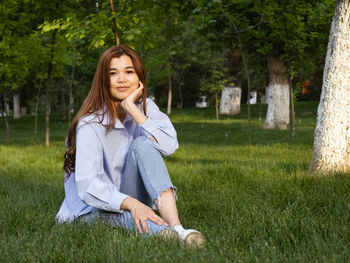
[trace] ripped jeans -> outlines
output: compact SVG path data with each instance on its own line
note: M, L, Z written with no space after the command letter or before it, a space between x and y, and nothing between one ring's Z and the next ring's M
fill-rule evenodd
M128 154L124 171L124 175L121 182L120 192L124 193L155 209L154 203L155 199L158 199L158 204L161 205L160 194L170 188L172 188L175 194L176 188L172 183L167 169L160 153L141 136L137 138L131 143ZM83 215L79 217L79 220L87 223L91 223L97 220L111 224L112 226L119 227L129 230L137 230L136 225L130 211L124 211L121 213L112 212L94 208L91 212ZM149 235L156 235L162 230L171 228L163 225L159 226L159 225L149 220L146 221L149 231Z

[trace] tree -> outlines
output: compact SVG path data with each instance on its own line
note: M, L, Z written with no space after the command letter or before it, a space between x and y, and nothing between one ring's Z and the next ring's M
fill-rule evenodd
M310 172L320 173L339 172L343 172L350 171L350 5L349 0L337 0L329 37L327 52L323 77L322 91L318 110L317 123L315 132L313 157L309 168Z
M225 86L233 86L233 84L229 83L229 79L225 78L225 71L223 66L224 62L222 56L216 56L218 57L213 56L212 60L210 62L209 76L206 77L203 81L201 90L204 91L215 94L215 103L216 115L216 119L219 120L219 111L218 107L219 103L219 93L221 93Z
M287 76L287 68L283 60L276 56L269 54L267 58L268 77L269 77L267 97L268 106L264 128L271 129L275 128L282 129L287 129L289 122L289 102L290 98L289 89L289 82Z
M217 1L216 3L206 4L208 3L201 3L202 6L196 12L204 10L207 12L211 13L212 18L208 21L215 21L214 28L210 29L216 32L220 35L225 38L229 37L229 41L232 42L233 37L236 41L233 43L230 43L232 52L232 54L239 53L239 59L242 62L245 76L247 81L247 85L248 123L248 140L249 146L251 143L251 118L250 99L251 83L251 79L249 71L246 56L243 46L243 38L245 43L249 43L249 38L251 38L254 33L252 30L256 28L263 20L263 15L260 15L259 21L253 25L251 23L253 19L251 19L251 15L245 16L244 12L239 12L235 13L231 11L233 10L242 9L242 11L248 9L250 13L256 15L255 10L251 10L251 8L249 8L249 4L236 2L235 4L229 3L225 1ZM221 30L221 22L228 25ZM219 19L220 28L217 28L217 19ZM212 4L215 6L213 14L213 8ZM240 51L238 52L234 52L235 49ZM237 82L241 85L241 81Z
M163 44L165 55L165 64L167 75L168 88L167 111L167 115L171 114L172 103L173 99L173 84L172 69L173 67L171 58L176 52L173 45L171 45L171 41L176 31L176 25L180 23L179 21L179 17L180 3L177 1L164 0L162 1L153 1L156 2L155 6L152 10L153 15L156 20L154 21L156 24L162 21L163 25L164 31L163 30L164 40ZM162 20L160 18L161 16Z
M4 101L4 105L8 105L8 97L11 91L14 92L19 92L25 81L29 71L35 59L31 50L35 42L31 35L33 23L32 22L33 15L29 12L28 3L24 3L16 1L5 1L0 3L0 90ZM5 123L7 134L7 142L10 143L10 127L8 123L8 111L5 115ZM7 111L8 106L4 106L5 111ZM14 102L19 103L19 98ZM19 104L16 105L19 111Z
M233 51L239 44L231 38L237 33L227 20L228 16L236 24L238 29L249 29L239 34L244 45L244 54L247 58L261 55L265 56L264 66L272 70L269 74L270 100L267 118L265 124L265 128L279 128L286 129L293 119L292 90L293 83L304 77L309 77L319 66L316 61L321 55L317 52L325 47L322 41L324 33L322 29L327 22L328 16L324 11L329 9L332 5L332 1L328 0L316 1L290 0L267 0L263 1L257 0L215 1L193 0L196 4L195 10L200 21L202 33L208 33L208 39L214 42L224 42L226 47L230 46ZM253 26L258 23L263 14L264 20L257 28ZM255 67L254 62L250 65L248 63L248 71ZM211 38L209 32L215 35ZM261 80L265 77L257 76ZM260 81L262 86L264 81Z

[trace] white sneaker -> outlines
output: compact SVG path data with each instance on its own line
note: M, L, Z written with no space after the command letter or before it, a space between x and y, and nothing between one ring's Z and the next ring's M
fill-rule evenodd
M183 242L184 245L189 248L203 248L205 242L205 238L204 237L199 231L192 229L184 229L181 225L178 225L174 226L174 229L177 233L181 242Z

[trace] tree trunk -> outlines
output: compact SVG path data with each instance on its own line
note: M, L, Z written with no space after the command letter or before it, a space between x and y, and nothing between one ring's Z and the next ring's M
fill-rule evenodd
M172 96L172 84L171 73L171 69L169 55L169 22L166 16L165 21L165 28L166 32L165 45L166 58L166 62L168 73L168 96L167 113L168 115L171 114Z
M6 132L6 140L7 144L10 144L10 128L8 120L9 110L9 108L7 102L7 92L6 87L3 92L3 96L4 110L4 116Z
M46 116L45 120L46 128L46 139L45 144L48 148L50 145L50 125L49 127L50 117L51 106L50 103L50 94L52 75L53 62L54 54L54 50L55 40L56 30L54 30L52 34L52 40L51 55L50 60L48 64L48 79L46 93Z
M267 98L268 106L264 128L269 129L277 128L280 129L287 129L289 122L289 104L290 100L289 89L289 84L288 80L287 69L283 60L272 55L267 55L267 64L269 75L268 91Z
M290 96L289 103L289 117L290 133L290 137L294 137L295 132L294 131L294 105L293 94L292 77L292 70L290 65L289 68L288 80L289 86L289 98Z
M259 99L259 121L263 120L262 119L262 92L260 93L260 97L259 95L259 91L258 93L258 98L256 99Z
M248 119L248 132L247 130L248 136L248 144L250 145L252 144L251 127L251 115L250 96L251 92L250 83L250 77L247 64L245 58L243 51L243 45L242 45L240 36L238 32L239 31L236 31L239 42L239 46L241 54L242 60L244 67L247 80L247 86L248 90L247 101Z
M219 102L218 104L219 99L218 96L218 92L215 92L215 102L216 116L216 120L219 120L219 111L218 107L220 106L218 106Z
M61 103L60 108L61 106L62 121L66 121L67 120L66 103L66 89L62 87L62 84L63 80L61 81L59 81L58 87L61 92L61 99L60 97Z
M13 96L13 106L14 112L13 110L14 116L13 114L14 119L20 119L20 97L18 93L15 93Z
M291 55L288 47L289 43L287 42L285 43L286 47L288 60L288 66L287 64L288 72L289 93L289 119L290 133L290 137L294 137L294 106L293 89L292 80L293 76L292 71L292 61L295 60L291 58L294 57ZM288 25L287 27L286 19L284 19L283 9L283 5L281 1L279 1L280 7L280 14L282 18L283 21L284 31L286 38L286 39L290 39L289 34Z
M180 84L179 86L179 91L180 101L181 117L182 129L182 133L184 130L184 121L183 106L183 102L182 89ZM181 82L183 82L182 80Z
M74 60L72 68L71 81L69 88L69 97L68 114L68 126L70 125L71 121L71 114L74 113L74 98L73 91L74 85L75 71L76 55L76 51L74 54Z
M116 46L119 46L120 42L120 39L119 38L117 26L116 20L113 16L113 20L112 18L114 28L115 40ZM113 5L113 0L110 0L110 7L112 15L116 14L115 13L114 4ZM96 8L98 8L98 4L97 2Z
M37 129L38 115L38 111L40 96L41 89L42 83L42 79L40 79L40 82L39 82L37 95L35 107L35 121L34 130L34 134L37 135Z
M320 173L339 172L346 172L350 171L350 27L350 9L349 0L337 0L335 11L331 27L325 64L323 76L322 92L318 109L317 123L315 131L313 157L309 167L310 172Z
M244 68L247 80L248 96L247 100L248 118L248 132L247 130L248 136L248 143L250 146L252 141L251 134L251 116L250 97L251 93L250 92L251 88L250 87L250 77L247 64L245 58L243 50L243 45L240 36L240 32L237 27L233 20L229 19L233 26L236 33L237 40L238 38L240 52Z
M73 112L74 114L74 103L73 86L73 80L72 82L69 89L69 98L68 115L68 125L70 125L71 121L71 116Z
M171 114L172 97L172 83L170 69L168 69L168 96L167 113L168 115Z

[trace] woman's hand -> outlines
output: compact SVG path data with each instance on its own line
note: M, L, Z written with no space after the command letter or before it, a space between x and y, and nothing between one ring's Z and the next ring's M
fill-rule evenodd
M136 226L138 230L141 234L143 233L142 229L147 233L149 233L148 226L147 228L146 220L149 220L159 225L164 225L168 226L168 224L160 217L148 206L140 202L136 199L131 197L127 197L123 202L121 206L122 209L130 211L135 222Z
M130 110L130 106L133 106L137 100L141 95L144 87L141 81L139 83L139 87L131 93L130 92L129 96L120 103L123 108L127 113L129 108Z
M145 122L147 118L138 108L135 103L137 99L141 96L144 87L141 81L140 86L135 90L125 99L121 102L120 103L120 107L134 119L137 124L141 124Z

